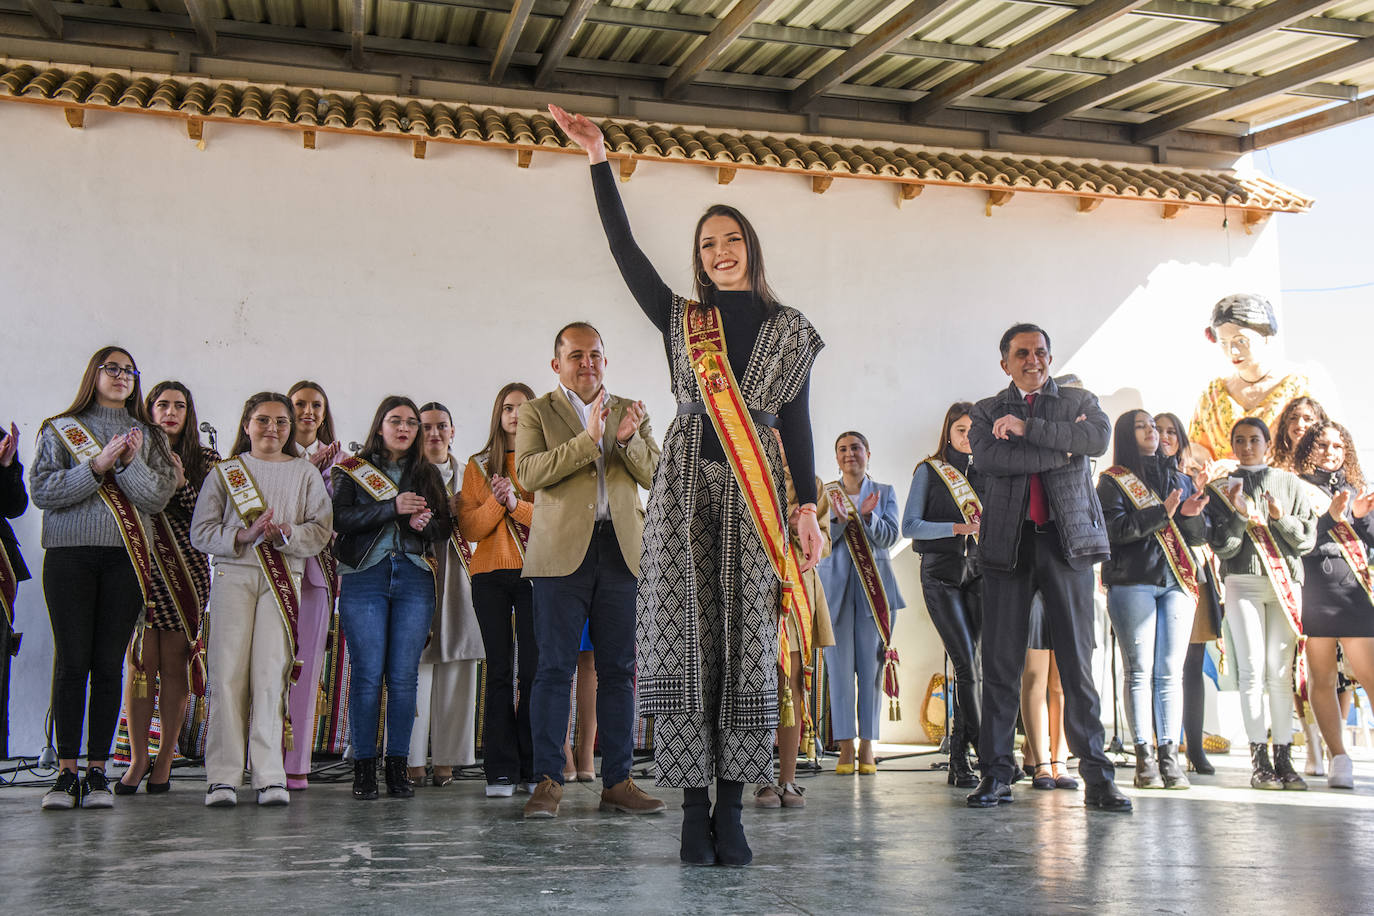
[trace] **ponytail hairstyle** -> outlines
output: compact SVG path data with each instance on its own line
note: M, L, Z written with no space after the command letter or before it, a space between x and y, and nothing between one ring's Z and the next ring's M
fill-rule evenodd
M946 449L950 443L950 433L953 423L957 421L964 416L970 416L974 406L973 402L959 401L952 404L947 410L941 425L941 429L936 449L928 457L932 459L943 459ZM867 448L867 443L859 433L847 433L844 435L853 435L858 436Z

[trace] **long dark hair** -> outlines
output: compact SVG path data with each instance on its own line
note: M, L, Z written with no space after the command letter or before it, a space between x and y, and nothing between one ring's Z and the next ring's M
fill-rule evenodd
M1314 415L1317 422L1322 423L1331 419L1319 402L1309 396L1298 396L1289 401L1277 419L1273 430L1274 436L1270 454L1270 463L1273 467L1291 470L1297 469L1296 450L1299 443L1291 440L1288 429L1292 417L1301 407L1308 407Z
M447 498L440 474L430 462L424 459L423 441L417 428L416 435L399 461L403 480L408 474L414 485L415 492L426 500L427 505L436 515L447 516ZM388 460L386 447L381 431L381 426L387 414L399 407L406 407L412 411L418 423L421 412L413 400L405 396L391 395L383 399L376 410L366 439L358 456L374 462L384 462Z
M1345 458L1342 468L1346 481L1359 492L1364 492L1365 482L1352 437L1348 429L1344 425L1329 419L1322 419L1306 432L1298 444L1294 457L1294 469L1301 474L1309 474L1316 470L1312 455L1317 439L1328 430L1336 430L1341 437L1344 446Z
M747 218L736 208L722 204L713 204L703 213L696 225L693 235L692 259L694 290L697 300L708 305L714 305L716 288L705 273L700 246L701 233L705 222L712 217L723 216L735 220L739 225L745 245L747 261L746 273L750 289L764 306L767 313L771 314L780 304L776 295L767 282L762 249L757 233Z
M245 452L251 452L251 442L245 428L254 411L258 406L269 402L278 403L284 406L291 424L287 441L283 445L283 452L289 455L293 454L288 449L294 444L296 424L293 404L289 396L276 392L263 391L251 396L245 403L237 428L237 434L228 456L233 457Z
M941 425L941 429L936 449L927 457L935 459L943 459L946 448L949 444L951 425L962 417L971 414L974 407L973 402L959 401L952 404L947 410Z
M521 382L510 382L501 388L496 397L492 412L488 440L472 457L477 458L485 453L488 475L505 473L505 445L504 432L501 426L503 402L509 394L516 391L523 393L528 400L534 400L535 394L529 386Z
M116 345L110 345L97 350L90 359L81 379L76 396L70 406L43 421L39 428L40 432L46 424L59 417L78 415L97 403L96 384L101 368L112 354L118 352L127 355L137 374L137 362L127 349ZM170 464L170 452L164 432L152 422L142 397L140 379L136 373L130 395L124 401L124 410L144 428L145 437L154 449Z
M317 427L317 439L322 442L328 444L335 441L334 425L330 399L327 393L319 383L309 380L301 380L290 387L287 393L288 398L293 398L296 393L303 389L313 389L320 393L324 401L324 415ZM294 407L293 410L293 432L292 441L294 442Z
M1178 449L1174 459L1179 468L1183 467L1187 452L1191 444L1185 426L1177 414L1170 412L1162 412L1154 415L1154 420L1157 426L1160 420L1167 419L1172 423L1175 429L1179 443ZM1160 449L1163 453L1162 436Z
M1113 432L1113 465L1126 468L1138 477L1144 477L1144 462L1135 438L1135 425L1137 417L1143 415L1149 422L1154 422L1152 415L1144 409L1132 409L1120 415L1115 422Z
M161 395L169 390L179 391L186 399L185 422L178 442L174 445L168 440L169 447L175 452L181 461L186 479L196 490L200 489L210 469L210 464L200 440L197 416L193 397L189 389L182 382L169 380L158 383L151 389L144 402L150 418L154 406Z

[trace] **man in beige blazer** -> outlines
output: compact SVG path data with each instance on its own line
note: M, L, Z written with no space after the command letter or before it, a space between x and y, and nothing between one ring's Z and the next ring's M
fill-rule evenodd
M530 707L536 787L524 809L525 818L555 818L562 796L563 746L568 724L569 695L584 623L589 621L597 674L597 720L602 752L602 809L636 813L660 813L666 806L637 787L630 775L633 751L636 592L644 520L638 489L649 488L660 456L643 403L610 395L602 385L606 361L599 331L583 321L565 326L556 337L552 365L560 383L552 392L521 405L516 440L517 474L523 486L535 492L533 519L522 573L533 583L535 640L538 657Z

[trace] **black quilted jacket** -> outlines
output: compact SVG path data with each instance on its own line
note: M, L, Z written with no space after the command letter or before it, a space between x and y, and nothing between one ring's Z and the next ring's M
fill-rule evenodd
M1109 557L1110 551L1103 514L1094 487L1089 459L1106 453L1112 428L1095 395L1081 388L1060 388L1051 380L1044 385L1029 417L1024 398L1014 384L997 395L978 402L973 410L970 437L975 464L984 478L982 530L979 543L981 563L988 570L1011 571L1014 567L1028 504L1030 474L1040 472L1066 561L1080 570ZM995 420L1008 414L1027 420L1025 436L997 440L991 431Z

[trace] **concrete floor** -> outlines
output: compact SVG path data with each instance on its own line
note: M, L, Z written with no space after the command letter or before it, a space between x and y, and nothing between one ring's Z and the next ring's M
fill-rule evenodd
M1306 794L1249 790L1245 762L1236 754L1215 758L1220 771L1188 792L1134 791L1136 813L1119 816L1084 810L1080 792L1016 790L1016 802L991 811L969 810L924 757L887 762L876 777L836 777L831 770L804 780L809 807L803 811L746 809L746 828L757 859L751 869L685 868L677 862L680 793L665 789L667 815L635 817L597 813L599 785L570 785L557 821L522 821L523 797L487 800L480 779L418 790L416 799L354 802L345 782L318 783L283 809L258 809L245 789L236 810L203 809L203 777L198 770L177 771L170 795L119 797L115 811L40 812L38 787L0 788L2 911L14 914L111 911L168 914L339 912L406 913L907 913L1374 913L1374 763L1357 761L1355 792L1329 790L1320 778Z

